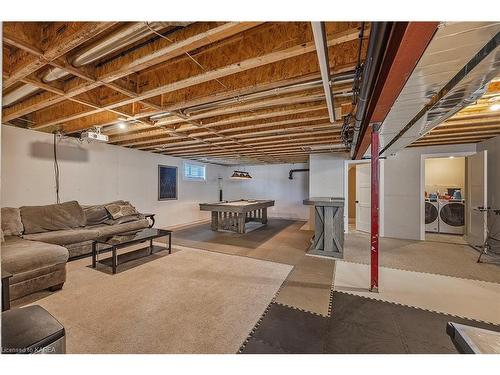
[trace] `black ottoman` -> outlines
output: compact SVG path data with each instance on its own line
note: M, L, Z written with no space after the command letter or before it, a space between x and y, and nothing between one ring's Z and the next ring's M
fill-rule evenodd
M2 354L62 354L66 352L65 333L65 329L53 316L40 306L35 305L26 307L9 310L2 313Z

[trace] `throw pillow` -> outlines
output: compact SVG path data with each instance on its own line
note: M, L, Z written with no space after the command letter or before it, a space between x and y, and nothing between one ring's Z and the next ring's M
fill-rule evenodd
M124 204L118 203L112 203L105 205L106 210L107 210L113 219L118 219L125 216L135 215L139 213L138 212L129 202L124 202Z
M1 210L1 228L5 236L22 236L24 229L23 223L21 219L20 209L16 208L7 207L3 207Z

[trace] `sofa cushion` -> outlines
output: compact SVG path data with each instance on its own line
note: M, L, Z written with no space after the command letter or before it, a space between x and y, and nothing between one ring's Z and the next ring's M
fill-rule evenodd
M30 234L51 231L63 230L81 227L85 226L86 222L85 215L82 208L77 201L64 202L66 203L41 206L26 206L20 207L21 216L24 227L24 234Z
M100 236L105 236L109 235L111 236L120 233L137 230L149 227L149 223L147 219L142 219L142 220L113 225L105 225L96 226L92 228L98 230Z
M66 245L73 244L95 239L99 236L99 232L95 229L80 228L76 229L62 230L56 231L46 232L24 235L23 238L28 240L45 242L53 244L62 245Z
M122 217L139 214L138 213L138 212L134 206L133 206L128 202L121 203L117 202L113 202L105 205L106 210L108 211L112 218L113 219L118 219Z
M58 245L35 241L31 241L12 236L8 236L2 246L1 261L2 268L13 274L30 271L59 264L63 264L67 262L68 258L68 252L66 248Z
M103 205L89 205L87 206L82 206L86 219L86 225L96 225L104 223L111 217L106 209Z
M20 211L18 208L3 207L1 210L1 228L5 236L19 236L23 233L24 229L23 224L21 218Z

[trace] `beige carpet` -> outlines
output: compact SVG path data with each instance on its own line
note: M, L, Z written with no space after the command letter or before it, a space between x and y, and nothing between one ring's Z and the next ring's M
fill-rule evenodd
M500 284L474 280L470 280L446 276L380 267L379 294L368 291L369 286L370 270L368 265L337 261L334 282L334 290L347 293L406 305L488 322L500 325ZM332 310L335 311L335 303Z
M329 314L331 286L334 272L334 260L309 256L304 256L302 260L296 264L289 276L287 278L279 294L276 299L276 302L326 316Z
M89 268L89 258L68 263L68 279L63 289L35 302L50 311L67 329L67 353L236 353L289 273L292 267L288 265L204 251L184 249L169 255L158 253L147 262L114 275Z
M197 248L258 259L293 265L293 270L285 282L277 298L277 302L326 316L329 312L330 292L334 269L334 260L330 259L307 256L306 254L313 232L308 230L302 230L305 221L299 221L271 218L268 224L253 231L242 234L212 231L209 223L199 224L183 228L174 232L173 241L178 247Z

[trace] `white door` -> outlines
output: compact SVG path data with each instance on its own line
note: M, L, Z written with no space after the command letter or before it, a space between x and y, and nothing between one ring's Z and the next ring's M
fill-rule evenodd
M371 167L370 163L356 164L356 230L367 232L370 232L371 204Z
M483 151L471 156L467 157L467 181L466 204L466 241L473 246L481 246L485 240L487 229L487 216L486 212L477 211L477 207L487 207L487 151Z

